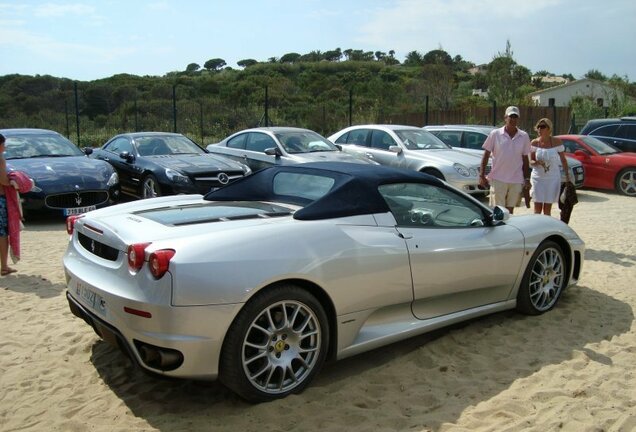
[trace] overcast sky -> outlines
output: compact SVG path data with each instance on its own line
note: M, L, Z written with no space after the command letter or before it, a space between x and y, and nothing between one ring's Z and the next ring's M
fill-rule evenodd
M238 68L236 62L243 59L263 61L292 52L304 54L316 49L322 52L337 48L370 51L395 51L396 58L402 62L408 52L416 50L423 54L439 48L477 64L487 63L510 42L515 60L533 72L545 70L558 75L570 73L577 79L593 68L608 76L615 74L636 82L636 0L524 0L518 1L486 0L132 0L67 1L0 0L0 74L49 75L87 81L108 77L120 73L160 76L172 71L183 71L190 62L202 65L211 58L223 58L230 67Z

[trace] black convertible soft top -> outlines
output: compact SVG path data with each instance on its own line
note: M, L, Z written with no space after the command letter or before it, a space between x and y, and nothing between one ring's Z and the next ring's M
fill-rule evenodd
M385 166L336 162L317 162L293 165L275 166L263 169L226 186L206 194L205 199L213 201L261 201L282 202L302 206L294 215L295 220L314 220L377 213L389 212L389 207L378 190L378 186L385 184L400 183L425 183L443 186L440 180L432 176L414 171L397 169ZM274 179L281 172L305 174L332 178L334 183L330 190L324 195L314 200L297 196L276 194L273 189Z

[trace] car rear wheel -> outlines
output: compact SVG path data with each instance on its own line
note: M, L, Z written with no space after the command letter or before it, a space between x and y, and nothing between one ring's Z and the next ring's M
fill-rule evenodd
M618 192L625 195L630 196L636 196L636 168L628 168L623 170L617 175L615 185Z
M160 186L155 176L149 173L142 181L142 188L141 195L143 199L157 197L161 196L161 191Z
M327 318L323 308L315 297L299 287L291 285L281 285L256 294L245 306L237 316L226 335L220 359L219 378L222 383L243 398L251 402L263 402L281 398L293 393L299 393L307 386L324 363L329 342L329 328Z
M517 310L530 315L537 315L552 309L556 304L567 282L566 265L564 255L561 248L556 242L546 241L540 245L531 258L524 274L517 297Z

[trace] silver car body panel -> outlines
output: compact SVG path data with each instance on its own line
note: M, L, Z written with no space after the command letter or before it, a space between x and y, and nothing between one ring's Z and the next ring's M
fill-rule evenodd
M63 260L70 299L97 319L120 332L139 364L157 373L184 378L216 379L224 335L244 303L260 290L280 282L291 283L322 292L333 307L337 358L348 356L469 318L515 307L520 280L534 250L548 238L563 239L565 253L574 263L574 253L584 254L584 244L569 227L556 219L541 215L515 216L498 226L436 229L433 236L430 228L398 228L391 213L374 214L317 220L297 220L290 216L236 220L220 220L181 225L163 224L139 215L142 211L162 207L182 207L212 204L198 195L183 195L132 202L91 212L77 221ZM176 251L165 276L156 281L145 264L137 273L128 268L126 251L129 244L152 241L145 254L168 247ZM184 361L177 369L163 372L144 366L134 341L177 350L183 353ZM115 260L103 259L93 254L91 241L118 250ZM151 318L126 312L124 308L148 312ZM577 282L571 265L569 275L570 285ZM441 240L450 235L455 248ZM281 203L293 212L297 207ZM83 245L79 240L80 235L85 237Z
M222 155L247 165L254 171L271 166L278 165L287 165L312 162L339 162L362 163L372 163L365 158L352 155L342 151L336 148L331 151L324 151L293 153L288 152L286 148L281 143L276 134L298 131L296 132L313 132L305 129L288 127L263 127L243 130L231 135L218 143L208 145L206 148L210 153ZM279 155L268 154L263 151L258 151L246 149L233 148L228 146L228 142L238 136L245 134L260 134L265 135L271 139L272 144L272 148L276 147L279 151Z
M390 125L359 125L346 128L328 137L329 140L335 143L341 136L351 131L361 129L381 130L389 134L400 148L399 152L354 144L340 144L345 152L361 157L365 157L383 165L425 172L435 170L439 172L447 183L469 194L486 192L479 188L479 179L478 172L480 168L480 158L451 148L443 149L431 149L413 150L407 148L395 131L400 130L422 130L412 126ZM471 173L467 176L463 176L454 168L454 164L461 164Z

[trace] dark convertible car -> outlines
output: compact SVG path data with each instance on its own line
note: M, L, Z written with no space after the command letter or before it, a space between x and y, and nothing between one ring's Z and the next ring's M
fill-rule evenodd
M9 170L18 170L23 172L35 182L32 191L21 195L24 212L47 210L61 213L66 216L78 214L112 204L116 201L119 191L119 183L117 174L111 166L105 162L89 159L77 146L55 131L40 129L2 129L0 133L6 137L6 148L4 156Z
M122 193L141 198L147 198L165 195L198 193L203 194L220 187L251 173L250 167L220 156L210 154L188 138L181 134L160 132L137 132L116 135L99 149L85 149L89 157L109 162L117 171L119 175Z

